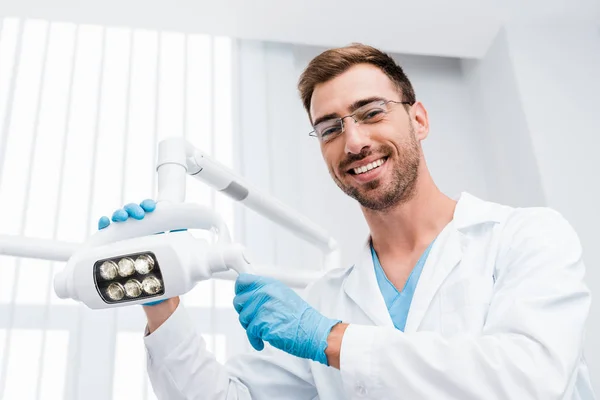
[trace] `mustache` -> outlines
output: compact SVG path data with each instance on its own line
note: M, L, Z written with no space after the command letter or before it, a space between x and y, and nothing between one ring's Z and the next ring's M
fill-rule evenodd
M349 165L355 162L365 159L373 154L378 153L386 156L391 153L391 149L387 146L382 146L376 151L370 148L363 148L360 153L354 154L348 154L346 158L339 163L339 169L345 171Z

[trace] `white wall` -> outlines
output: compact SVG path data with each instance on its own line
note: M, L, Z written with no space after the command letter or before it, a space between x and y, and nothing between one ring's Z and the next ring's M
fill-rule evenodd
M546 205L538 168L534 156L526 118L508 51L508 45L505 32L503 30L497 37L484 58L480 60L463 60L462 65L466 84L473 100L472 116L478 123L480 137L485 148L486 162L480 164L479 168L485 168L489 199L490 200L513 206L535 206Z
M599 183L600 161L598 154L600 147L600 31L596 25L581 25L576 26L512 25L507 28L510 55L533 148L548 206L556 209L568 219L580 236L584 251L584 258L587 268L587 280L594 296L588 327L586 353L596 393L600 394L600 307L597 299L600 292L600 256L597 251L600 221L600 187Z

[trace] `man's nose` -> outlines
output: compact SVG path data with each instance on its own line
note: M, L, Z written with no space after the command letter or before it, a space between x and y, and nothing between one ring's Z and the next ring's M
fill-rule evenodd
M344 121L344 133L343 137L345 138L345 151L348 155L348 153L359 154L363 148L370 146L370 137L367 130L362 127L358 124L355 121L352 117L347 117Z

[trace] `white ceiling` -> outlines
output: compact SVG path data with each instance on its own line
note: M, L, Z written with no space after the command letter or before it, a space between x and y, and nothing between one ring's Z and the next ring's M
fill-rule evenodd
M464 58L479 58L483 56L500 28L508 21L534 20L539 21L583 21L600 23L600 0L422 0L418 1L321 0L286 1L276 0L227 0L211 1L189 0L86 0L0 0L0 15L29 17L65 21L214 34L241 38L324 46L344 45L353 42L364 42L394 53L431 55Z

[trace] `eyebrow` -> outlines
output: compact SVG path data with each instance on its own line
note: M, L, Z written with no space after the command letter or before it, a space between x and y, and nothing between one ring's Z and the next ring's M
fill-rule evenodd
M377 96L373 96L368 98L358 100L353 103L349 106L350 113L353 113L357 109L367 104L377 101L385 101L385 99L381 97ZM327 120L336 118L340 118L340 115L336 113L330 113L320 117L316 119L313 125L315 126L322 122Z

